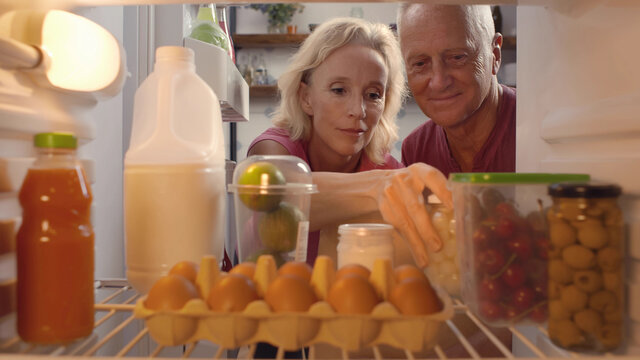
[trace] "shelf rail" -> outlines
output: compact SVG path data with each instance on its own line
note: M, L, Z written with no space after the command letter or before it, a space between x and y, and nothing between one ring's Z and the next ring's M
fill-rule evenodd
M0 338L0 358L11 358L11 354L51 356L83 357L104 356L118 358L136 356L153 358L169 356L175 358L203 357L218 359L226 358L231 354L240 358L253 358L257 347L256 343L246 346L238 352L233 349L226 349L212 344L207 341L194 342L185 346L166 347L155 343L149 336L149 331L141 320L135 319L133 312L135 300L140 297L130 286L121 280L96 281L96 289L100 294L101 300L95 304L96 317L94 333L89 337L65 346L39 346L21 342L17 335L4 339ZM488 327L484 324L459 300L454 300L455 315L468 317L483 334L498 350L503 355L499 358L514 359L517 357L493 333ZM469 359L479 359L483 358L452 320L447 320L446 325L467 353ZM536 356L528 359L552 359L548 355L518 328L509 327L514 339L518 339ZM570 358L582 358L578 353L556 349L553 359ZM436 345L428 356L429 358L450 359L440 345ZM127 339L111 353L106 345L119 336ZM371 357L380 360L385 358L383 350L377 346L370 348L372 352ZM0 319L0 326L6 326L6 322L15 328L15 316L10 316ZM405 348L399 352L408 360L413 360L418 356ZM309 359L318 359L316 346L309 346ZM343 349L340 352L342 359L346 360L356 356ZM633 359L630 357L606 353L605 358ZM547 336L546 328L539 326L535 329L543 336ZM276 359L284 359L284 349L277 350ZM115 318L119 313L125 320L119 321ZM108 325L113 327L109 329L103 329ZM135 333L131 334L132 328Z

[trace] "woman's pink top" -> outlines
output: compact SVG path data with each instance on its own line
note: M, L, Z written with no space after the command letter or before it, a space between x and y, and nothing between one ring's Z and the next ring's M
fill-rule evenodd
M309 165L312 171L314 170L309 162L308 151L308 141L298 140L293 141L289 136L289 130L273 127L266 130L260 135L253 140L249 147L248 152L257 143L264 140L271 140L280 144L292 155L299 157ZM386 154L384 163L379 165L372 162L368 157L365 152L362 152L362 157L360 163L356 172L378 169L395 169L405 167L388 153ZM307 258L307 263L312 266L318 253L319 235L319 231L309 232Z

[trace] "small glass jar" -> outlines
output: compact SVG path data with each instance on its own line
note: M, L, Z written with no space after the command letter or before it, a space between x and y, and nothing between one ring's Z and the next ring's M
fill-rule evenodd
M563 183L550 185L548 191L553 201L553 205L547 212L547 220L549 224L549 236L551 244L548 263L549 285L548 291L549 305L548 335L556 345L573 350L604 352L613 350L621 344L623 339L624 275L623 215L617 203L621 190L620 186L609 184L580 184Z
M459 263L456 239L455 234L455 222L453 210L448 208L433 194L428 197L428 202L427 209L430 215L432 223L443 243L441 250L435 253L428 248L429 261L429 265L426 270L426 273L432 283L442 286L451 296L460 297L460 280Z
M338 227L339 242L337 247L338 269L347 264L360 264L372 271L374 262L377 258L388 258L393 262L394 257L393 236L393 226L386 224L343 224Z

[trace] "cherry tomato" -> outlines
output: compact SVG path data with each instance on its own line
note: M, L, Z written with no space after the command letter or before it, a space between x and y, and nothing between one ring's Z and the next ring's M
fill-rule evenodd
M522 266L516 263L513 263L507 267L507 268L501 276L502 281L510 287L513 288L517 288L523 285L526 279L525 271Z
M480 282L479 291L480 299L484 300L488 300L497 301L503 297L505 293L505 289L502 283L498 279L494 279L487 277Z
M533 303L534 299L534 294L533 290L527 287L522 287L513 292L512 305L518 309L523 311L531 307Z

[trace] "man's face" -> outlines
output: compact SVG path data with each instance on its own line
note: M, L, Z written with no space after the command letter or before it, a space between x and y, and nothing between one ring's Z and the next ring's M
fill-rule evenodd
M422 6L409 10L403 19L400 37L400 42L408 78L408 84L421 110L437 124L446 128L458 126L475 113L486 98L494 75L492 63L494 57L487 39L468 23L463 12L457 7L436 8L434 9Z

